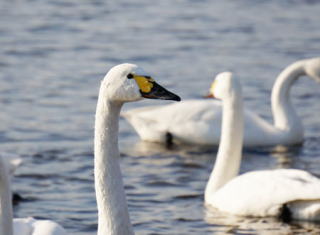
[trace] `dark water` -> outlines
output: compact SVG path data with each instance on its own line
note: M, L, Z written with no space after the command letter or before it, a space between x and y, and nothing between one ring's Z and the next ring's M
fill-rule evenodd
M206 93L214 74L229 69L242 79L246 104L271 121L270 100L270 90L277 74L287 65L296 60L320 55L320 4L317 0L253 1L246 0L236 1L146 1L109 1L15 0L0 2L0 152L5 151L17 153L23 157L25 163L18 169L13 188L28 200L13 209L16 217L33 216L39 218L50 218L62 224L70 234L95 234L97 217L93 181L93 158L92 151L93 121L99 83L109 68L119 63L128 62L136 63L152 74L160 83L180 94L183 99L197 98ZM272 219L248 219L225 216L216 212L207 212L203 206L203 191L216 154L216 149L185 147L168 150L158 145L141 143L131 127L124 120L120 120L120 150L122 154L121 164L129 205L131 219L137 234L291 234L320 233L320 225L309 223L283 224ZM320 124L319 85L304 77L298 81L291 93L292 99L305 126L305 143L287 150L254 149L245 152L241 171L286 167L302 168L320 176ZM145 101L126 105L126 109L155 103L157 101Z

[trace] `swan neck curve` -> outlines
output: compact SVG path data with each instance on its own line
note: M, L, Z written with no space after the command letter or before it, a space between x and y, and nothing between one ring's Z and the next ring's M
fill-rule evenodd
M8 174L8 170L6 169L4 161L0 155L0 235L12 235L13 233L13 225L12 220L13 222L12 207L11 196L10 183Z
M304 65L303 61L299 61L289 66L283 71L279 75L276 80L272 90L271 100L273 117L274 119L274 124L276 128L283 130L287 130L294 134L296 133L301 135L303 133L303 129L302 124L300 119L297 115L291 102L289 98L291 86L299 77L306 74L304 70Z
M120 154L118 148L118 130L120 110L123 104L108 100L105 87L101 86L98 101L95 120L94 154L94 167L95 185L98 213L98 235L124 235L133 234L133 230L130 221L122 176L119 163Z
M205 201L208 201L211 196L218 190L230 180L238 175L240 167L242 153L243 133L243 107L241 87L240 86L235 89L233 94L229 97L223 100L223 112L221 133L221 137L218 151L215 164L206 187L205 194Z

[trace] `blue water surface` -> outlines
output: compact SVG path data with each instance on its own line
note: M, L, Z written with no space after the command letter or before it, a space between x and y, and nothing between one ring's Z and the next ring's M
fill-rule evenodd
M151 1L53 0L17 0L0 2L0 152L15 152L23 157L23 165L17 170L13 185L14 190L27 199L14 208L15 217L50 218L62 224L70 234L88 235L96 233L97 217L93 178L93 136L94 116L99 84L107 71L116 64L127 62L139 64L160 83L180 95L183 99L198 98L207 93L212 79L217 73L227 70L233 71L242 81L246 107L253 109L271 122L270 93L275 78L284 67L299 59L320 56L320 2L315 0L266 0L213 1L205 0ZM226 216L218 212L207 211L203 206L203 192L216 155L216 148L205 148L190 146L180 146L169 150L160 145L140 142L138 136L125 120L121 119L119 136L122 169L132 223L137 234L291 234L320 233L320 225L316 223L299 223L285 224L270 218L241 218ZM303 121L305 129L305 141L303 145L285 149L250 149L245 151L241 171L287 167L305 169L319 176L320 172L320 91L320 85L307 78L301 78L291 90L291 99ZM126 104L125 109L152 104L162 104L167 102L145 100L141 102Z

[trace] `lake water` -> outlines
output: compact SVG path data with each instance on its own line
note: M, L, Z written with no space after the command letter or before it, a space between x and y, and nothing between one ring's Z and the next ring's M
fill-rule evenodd
M24 160L23 165L17 170L13 185L14 190L27 199L14 208L15 217L33 216L37 218L50 218L62 224L70 234L96 234L97 218L93 179L93 137L94 115L99 84L105 73L114 65L125 62L137 63L152 75L163 85L177 93L184 99L199 98L206 93L215 74L227 70L233 71L242 81L246 106L253 109L272 122L270 106L270 90L277 74L287 65L299 59L320 56L320 2L316 0L277 0L175 1L136 1L68 0L16 0L0 2L0 150L20 154ZM320 234L320 223L299 223L285 224L269 218L249 219L226 216L220 213L207 211L203 206L203 192L216 155L216 148L206 148L182 146L169 150L160 145L143 143L125 120L120 119L120 138L121 164L132 223L136 234ZM303 145L286 149L250 149L245 151L241 171L287 167L304 169L320 176L320 91L320 85L307 78L301 78L292 89L291 98L303 122L305 129L305 141ZM167 102L147 100L125 105L126 109L152 104L162 104Z

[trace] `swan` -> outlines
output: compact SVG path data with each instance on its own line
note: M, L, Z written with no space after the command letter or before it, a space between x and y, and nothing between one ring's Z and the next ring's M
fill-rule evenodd
M2 152L0 155L3 159L7 169L8 169L8 171L11 179L13 177L14 173L18 167L22 164L22 158L19 156L18 155L6 152Z
M238 80L234 78L230 72L226 72L218 75L212 85L210 92L217 98L222 99L223 107L222 134L215 164L205 189L205 203L209 208L213 207L223 212L240 216L251 216L255 217L276 216L287 222L293 219L300 220L320 221L320 179L303 170L293 169L283 169L252 171L238 176L242 156L243 134L243 110L241 86Z
M133 127L143 141L159 142L174 141L178 143L184 143L204 145L218 145L221 133L220 129L221 125L221 102L214 100L206 99L208 100L188 100L178 103L160 106L149 106L130 110L121 114ZM289 96L291 86L301 75L307 75L317 81L320 81L320 57L297 61L290 65L280 73L276 80L272 90L271 102L274 124L270 123L248 109L245 110L245 123L244 146L249 147L261 146L290 145L303 142L303 129L301 121L297 115L290 101Z
M65 230L58 224L52 221L48 220L37 220L31 217L27 218L17 218L13 219L11 197L10 183L9 174L9 170L6 161L0 155L0 235L66 235Z
M118 136L118 125L121 107L126 102L136 101L142 99L142 97L152 99L160 99L180 101L180 97L168 91L156 83L152 77L146 75L144 71L136 65L132 64L122 64L114 67L107 73L101 83L97 104L95 119L94 150L94 170L96 197L98 210L98 235L124 235L133 234L133 229L130 222L128 210L119 163Z
M0 155L3 158L6 169L8 169L9 179L11 183L12 181L12 179L16 170L22 163L22 158L18 155L11 153L5 152L1 152ZM22 199L23 201L23 197L22 197L17 193L12 193L12 201L13 205L14 205L18 204Z

